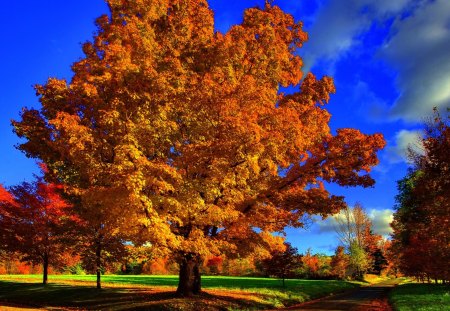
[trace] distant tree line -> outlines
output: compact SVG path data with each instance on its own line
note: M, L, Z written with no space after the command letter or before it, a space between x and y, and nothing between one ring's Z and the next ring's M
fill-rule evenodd
M39 176L31 183L26 182L8 189L0 186L0 220L1 226L0 273L42 273L44 285L48 282L49 271L53 273L83 274L88 273L97 275L97 287L101 288L101 275L105 273L128 274L176 274L179 270L179 265L174 258L161 251L150 244L137 245L127 242L127 237L116 230L114 224L103 219L97 210L91 211L69 203L66 199L61 185L46 182ZM283 280L290 278L325 279L361 279L364 273L382 274L393 273L393 262L390 258L390 243L372 232L372 222L359 203L352 208L346 206L336 218L336 231L343 245L337 247L333 256L322 254L313 254L309 248L303 255L289 243L285 242L282 248L278 248L269 253L254 253L245 257L209 256L200 267L200 272L212 275L253 276L277 277ZM47 169L45 165L41 165L44 175Z

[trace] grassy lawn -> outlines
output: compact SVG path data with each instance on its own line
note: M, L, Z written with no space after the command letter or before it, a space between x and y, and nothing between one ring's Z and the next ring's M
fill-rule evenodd
M408 284L403 284L396 287L391 291L390 299L396 311L414 311L418 310L429 311L437 311L450 310L450 287L445 285L437 284L439 285L431 284L406 283Z
M136 276L106 275L102 278L104 288L100 291L95 289L95 276L87 275L83 276L73 275L55 275L49 276L50 285L44 286L38 283L42 280L40 275L2 275L0 279L0 301L19 304L25 303L30 306L37 307L75 307L99 310L197 310L259 310L287 306L340 291L357 287L355 283L336 281L297 280L286 280L286 287L283 289L281 280L264 278L227 277L207 276L202 277L202 285L204 292L201 296L189 299L177 298L174 293L178 280L178 276Z

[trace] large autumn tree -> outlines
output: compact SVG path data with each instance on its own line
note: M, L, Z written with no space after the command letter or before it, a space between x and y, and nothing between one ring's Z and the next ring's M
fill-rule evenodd
M443 117L436 109L433 118L426 123L421 144L423 148L423 153L410 151L414 164L407 176L398 182L399 193L396 198L397 203L392 226L394 230L393 237L393 251L397 253L400 268L404 274L424 278L432 278L438 280L450 281L450 162L450 109Z
M74 76L70 82L54 78L36 87L42 108L23 110L21 120L13 123L17 134L27 140L20 147L28 156L41 158L48 165L58 180L68 185L67 191L78 197L87 209L107 209L110 216L120 220L123 231L134 236L135 243L149 241L172 252L181 267L178 293L186 296L201 290L199 266L204 257L223 253L245 255L257 248L270 249L273 243L280 244L270 233L283 231L286 226L301 226L304 213L331 214L344 207L343 198L331 195L325 188L324 181L345 186L372 186L374 181L367 173L378 162L376 152L385 145L381 134L366 135L355 129L339 129L333 135L328 124L331 116L324 107L335 90L331 77L317 79L313 74L301 75L302 60L297 52L307 38L301 24L276 6L266 3L264 7L246 9L242 24L233 26L226 34L215 32L213 14L206 0L107 0L111 13L97 19L98 30L93 40L83 45L84 57L72 65ZM281 88L290 86L297 90L286 96Z

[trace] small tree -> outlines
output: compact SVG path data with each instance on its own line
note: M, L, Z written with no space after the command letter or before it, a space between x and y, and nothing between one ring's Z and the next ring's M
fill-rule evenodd
M381 275L381 272L388 267L388 262L385 255L382 250L383 249L377 248L374 252L370 254L371 258L372 264L370 268L370 272L376 274Z
M101 275L115 263L121 262L128 254L128 251L125 244L125 240L121 239L120 236L106 230L100 226L98 227L83 226L80 232L82 234L79 238L78 245L78 249L81 255L82 266L88 272L96 274L96 286L99 290L101 287Z
M212 257L207 260L206 265L209 269L209 273L212 274L218 274L221 272L222 268L223 258L219 256L216 256Z
M333 257L332 255L331 266L331 274L335 277L339 279L344 279L346 276L347 271L349 263L349 257L345 252L345 248L342 246L338 246L335 251L335 253Z
M382 236L373 233L371 220L360 203L356 203L353 208L346 206L340 213L334 216L336 223L335 230L342 244L350 257L349 260L350 264L349 266L352 270L354 275L359 278L369 269L373 269L372 265L375 261L375 259L380 260L380 245L382 242ZM381 265L374 268L378 271L381 267ZM377 262L377 264L381 264L381 262Z
M317 278L319 273L320 267L319 256L318 258L317 254L312 254L311 250L309 247L306 252L302 258L302 274L307 278L312 279Z
M351 273L358 279L362 279L364 274L370 266L370 260L368 255L364 248L359 245L356 241L351 242L348 252L349 252L349 268L351 269Z
M338 214L334 216L335 221L336 223L335 230L341 243L348 249L352 243L355 243L361 247L365 249L368 244L368 232L370 232L372 223L365 211L363 207L360 203L356 203L353 208L347 206Z
M74 238L72 230L67 230L70 223L74 221L74 217L72 213L71 206L60 197L61 186L46 183L39 177L35 182L31 183L24 182L23 184L17 186L11 187L10 191L13 201L9 200L5 200L0 203L3 211L0 220L0 224L2 235L2 247L12 252L16 252L22 255L21 260L33 264L42 264L43 268L43 284L47 284L48 280L48 271L49 265L60 266L64 264L62 259L64 254L71 249L74 243Z
M284 243L286 249L283 251L274 251L269 258L262 260L262 266L266 274L282 278L283 284L283 288L285 285L285 278L292 277L296 269L300 268L302 266L301 255L298 254L297 248L292 247L291 243Z
M0 259L3 259L8 256L8 245L11 244L10 238L12 234L11 232L12 228L12 221L14 221L13 213L15 208L17 208L17 204L14 199L13 195L8 191L0 183Z

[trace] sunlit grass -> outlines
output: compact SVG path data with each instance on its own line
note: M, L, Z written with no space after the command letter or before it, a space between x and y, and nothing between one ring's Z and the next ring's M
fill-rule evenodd
M402 284L394 288L391 292L390 299L395 309L399 311L437 311L450 310L450 287L442 284L428 284L409 283L405 284Z
M105 289L99 292L95 288L96 275L49 275L49 285L41 286L41 275L5 275L0 277L0 301L27 301L33 306L68 306L113 309L112 300L116 304L130 299L135 303L142 301L156 303L162 294L165 298L164 305L174 304L181 308L190 309L185 304L190 304L192 300L181 300L173 295L178 282L178 276L120 275L102 275L102 284ZM343 281L307 280L286 280L284 288L281 280L268 278L226 277L220 276L202 276L202 287L207 295L197 298L197 304L207 303L206 309L216 310L214 306L223 304L230 308L259 309L287 306L359 286L358 284ZM164 311L173 309L164 306Z
M366 282L370 284L373 284L381 282L389 279L389 277L385 276L381 276L374 274L365 274L364 277L364 282Z

